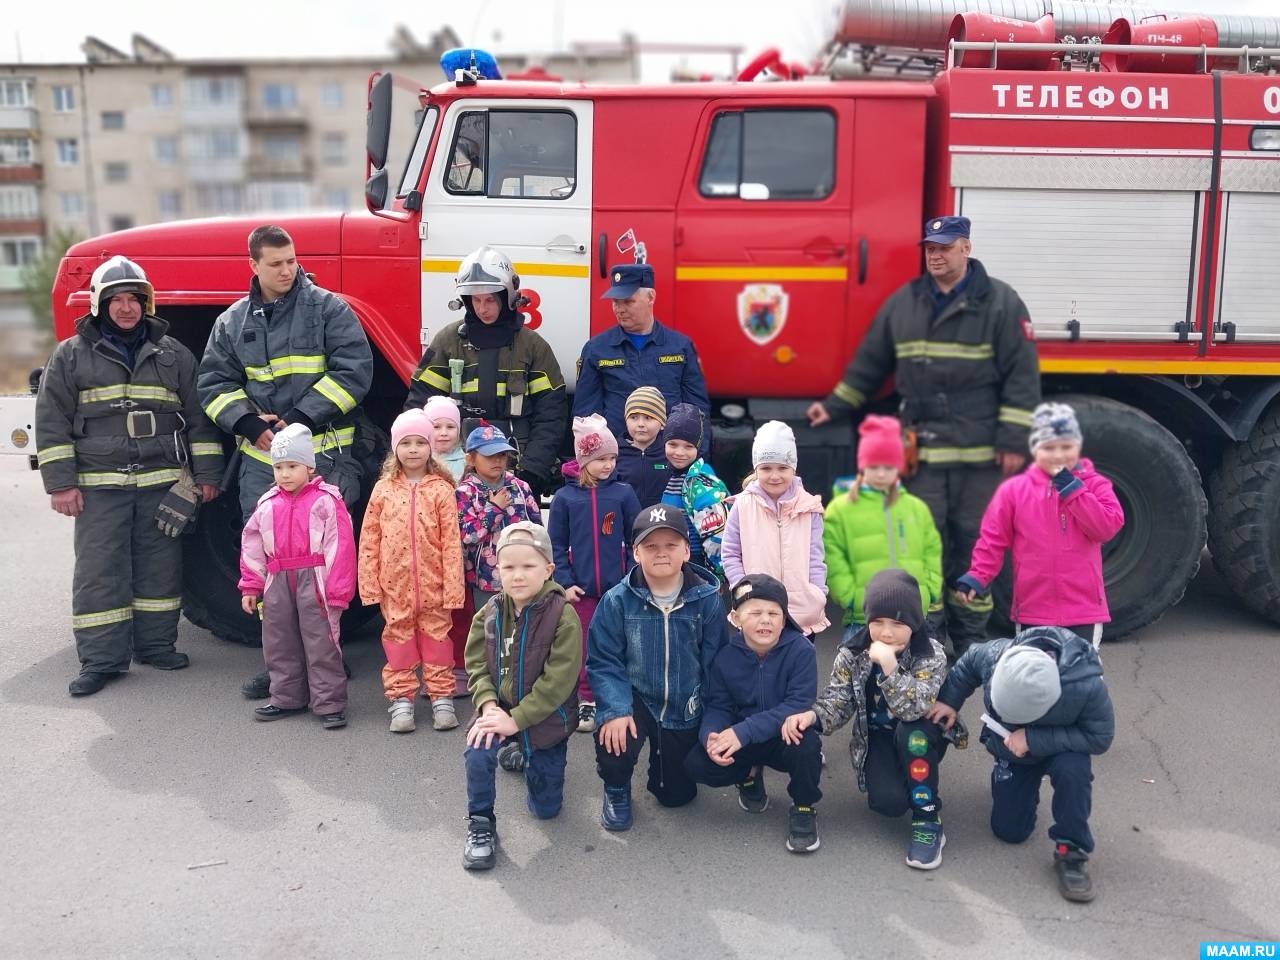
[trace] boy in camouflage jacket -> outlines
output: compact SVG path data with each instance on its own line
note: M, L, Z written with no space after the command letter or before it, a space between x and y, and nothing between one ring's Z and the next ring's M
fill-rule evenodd
M945 838L940 821L941 800L938 794L938 766L947 748L943 730L924 716L935 701L947 669L944 648L927 633L918 583L911 575L900 569L885 569L868 580L864 603L866 624L838 648L829 683L810 710L788 717L783 726L784 739L819 723L821 734L829 736L854 719L849 751L860 791L867 793L870 809L895 819L910 810L912 818L907 865L931 871L940 865Z

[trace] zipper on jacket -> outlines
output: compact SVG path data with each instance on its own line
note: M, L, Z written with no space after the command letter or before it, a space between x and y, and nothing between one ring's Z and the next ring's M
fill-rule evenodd
M590 492L591 499L593 556L596 591L596 598L602 595L600 563L600 543L599 539L600 533L597 505L597 487L591 487Z
M530 606L526 606L519 619L523 622L520 629L520 638L518 650L516 689L520 698L511 706L515 707L524 696L524 656ZM531 746L527 729L519 735L523 745L526 761L531 753Z
M664 691L663 706L659 719L659 723L665 719L669 701L669 675L670 653L669 626L669 617L668 610L662 610L663 620L664 648Z
M883 510L885 519L886 537L889 553L889 568L898 568L892 525L892 518L890 512L890 508L887 495L883 499Z
M410 484L410 502L408 523L410 528L411 556L411 567L414 589L414 623L415 643L417 640L417 623L421 608L418 562L418 556L416 546L416 496L417 484Z

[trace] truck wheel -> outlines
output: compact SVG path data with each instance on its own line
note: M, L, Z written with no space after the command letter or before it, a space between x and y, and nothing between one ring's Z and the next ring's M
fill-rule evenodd
M1153 622L1181 599L1189 582L1197 573L1206 538L1206 501L1199 473L1182 444L1168 430L1142 411L1114 400L1087 396L1068 395L1056 398L1074 407L1084 438L1084 455L1111 481L1126 518L1121 532L1102 547L1104 583L1112 621L1104 627L1104 638L1115 640ZM1007 611L1009 596L997 584L993 586L997 610Z
M241 520L236 492L233 487L216 499L201 507L194 532L185 538L183 576L183 613L189 621L222 639L248 645L260 645L260 622L242 611L238 587Z
M1248 608L1276 622L1280 622L1280 411L1274 410L1257 423L1247 441L1230 446L1210 482L1211 519L1209 545L1215 565L1235 594Z

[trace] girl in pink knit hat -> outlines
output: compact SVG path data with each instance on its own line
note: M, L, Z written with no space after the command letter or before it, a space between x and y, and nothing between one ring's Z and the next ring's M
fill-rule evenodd
M851 637L864 623L863 605L867 583L880 570L894 568L908 571L919 585L924 610L940 617L942 596L941 540L927 505L902 487L901 478L905 454L900 421L894 417L867 415L860 424L857 457L858 473L847 490L838 485L825 512L824 538L828 590L845 610L846 638Z

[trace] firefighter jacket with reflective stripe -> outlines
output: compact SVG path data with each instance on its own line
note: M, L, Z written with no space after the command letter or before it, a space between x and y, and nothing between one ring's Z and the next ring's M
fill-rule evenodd
M539 334L522 326L509 345L490 350L480 350L460 332L465 319L448 324L435 335L413 375L406 407L421 407L431 395L450 396L458 403L463 417L482 417L504 431L519 451L519 470L545 480L552 479L554 463L567 423L567 401L564 381L552 348ZM450 361L461 361L461 371L451 368Z
M295 422L304 422L293 414L301 413L317 435L330 425L339 426L354 422L353 410L362 402L372 382L372 353L366 335L353 311L339 296L313 284L300 269L291 292L274 304L269 321L254 278L251 294L229 307L216 319L200 364L198 379L199 401L208 415L225 431L233 434L236 423L248 414L269 413Z
M142 318L148 330L130 369L124 356L103 338L98 321L88 314L76 321L77 334L59 344L43 371L36 406L36 434L39 465L45 490L50 493L76 488L145 488L171 485L179 479L180 467L188 459L196 482L218 485L223 469L222 437L202 412L196 396L196 359L186 347L166 334L169 325L154 315Z
M941 465L990 464L996 450L1026 453L1032 411L1040 399L1039 366L1027 307L1008 284L989 277L979 261L971 259L968 282L963 292L936 316L929 275L920 276L894 293L880 309L839 384L824 402L832 415L862 407L891 374L902 399L902 422L917 429L920 462Z

